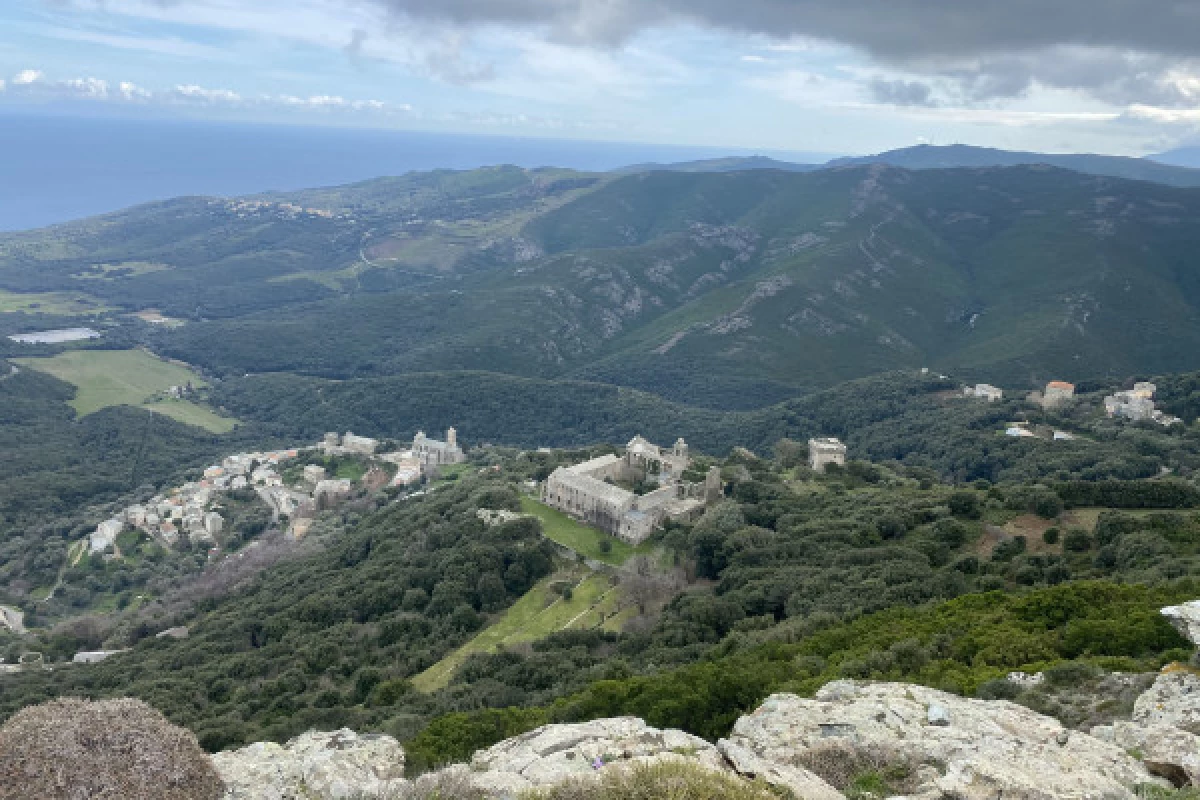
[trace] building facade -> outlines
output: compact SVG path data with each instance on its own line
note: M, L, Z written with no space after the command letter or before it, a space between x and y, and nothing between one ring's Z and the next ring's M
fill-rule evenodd
M670 448L662 448L652 444L639 435L629 442L623 457L609 454L569 467L560 467L553 472L542 487L542 502L588 524L633 544L644 542L666 519L685 520L698 515L707 503L719 498L721 488L720 471L714 467L704 482L694 483L681 479L689 463L688 446L681 438ZM641 495L620 486L615 482L642 480L657 483L658 488Z
M463 463L466 459L466 455L457 442L457 436L455 428L449 427L446 433L446 437L444 441L428 438L422 431L418 431L413 441L412 450L413 456L419 460L426 469L445 465Z
M844 466L846 462L847 447L838 439L831 437L811 438L808 443L809 451L809 465L812 470L823 473L829 464Z

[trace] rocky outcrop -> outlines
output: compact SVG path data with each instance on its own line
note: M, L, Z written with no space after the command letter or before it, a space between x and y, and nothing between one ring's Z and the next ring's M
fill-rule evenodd
M1151 688L1142 694L1135 703L1132 718L1134 724L1144 728L1163 727L1172 727L1200 735L1200 677L1182 668L1159 674Z
M1008 702L967 699L924 687L902 684L837 681L824 686L811 700L788 694L772 695L760 708L738 720L730 737L717 745L724 753L748 751L769 764L807 767L826 776L848 754L901 763L918 779L909 794L918 797L993 798L998 796L1011 799L1131 797L1135 787L1154 780L1144 767L1114 744L1064 728L1057 721Z
M709 742L678 730L653 728L635 717L620 717L575 724L557 724L544 726L476 753L468 767L471 785L497 796L512 795L528 790L553 786L607 769L668 759L686 759L715 770L728 770L719 752Z
M1161 609L1160 613L1186 638L1194 644L1200 645L1200 599L1175 606L1169 606Z
M383 798L408 785L404 778L404 751L393 737L382 735L361 735L345 729L329 733L309 732L293 739L283 746L270 742L259 742L238 750L215 754L213 761L226 786L224 800L340 800L344 798Z

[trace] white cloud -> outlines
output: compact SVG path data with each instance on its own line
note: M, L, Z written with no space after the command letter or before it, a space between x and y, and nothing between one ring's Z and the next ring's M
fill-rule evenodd
M89 77L87 78L66 80L56 85L65 92L89 99L104 99L108 97L109 89L107 82L100 79Z
M761 56L757 55L742 55L740 60L744 62L753 63L764 63L767 59Z
M6 82L4 79L0 79L0 92L2 92L6 90L7 86Z
M228 89L218 88L208 88L193 84L176 85L171 92L176 99L191 102L196 102L213 105L224 104L236 105L242 103L242 97L236 92Z
M12 82L14 86L27 86L38 82L44 78L42 71L31 69L27 69L19 72L13 77Z
M153 97L152 93L133 83L126 81L122 81L117 88L121 99L130 102L142 102L151 100Z

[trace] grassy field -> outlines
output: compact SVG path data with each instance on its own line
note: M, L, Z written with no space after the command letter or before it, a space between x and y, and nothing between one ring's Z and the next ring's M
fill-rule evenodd
M224 433L233 429L238 420L219 416L209 409L188 401L158 399L154 396L174 385L182 385L190 381L196 388L206 385L196 374L183 367L160 359L143 350L110 351L100 350L78 350L65 352L51 358L15 359L16 363L50 374L77 387L77 393L71 404L81 417L108 407L123 405L145 408L183 423L200 427L215 433Z
M57 292L51 293L16 293L0 289L0 313L23 312L70 315L93 314L107 310L105 306L98 301L78 293Z
M522 511L536 517L541 521L545 535L552 540L590 558L615 566L620 566L632 555L639 552L649 552L650 548L643 550L598 530L581 524L565 514L549 507L529 497L522 497L521 501ZM608 552L601 551L601 543L606 541L612 546Z
M542 580L505 612L500 618L465 645L414 678L412 682L415 688L426 693L438 690L447 685L460 665L472 654L493 652L504 646L534 641L554 632L570 628L591 628L600 624L601 608L610 614L615 611L618 590L612 587L607 577L588 571L575 570L567 574L560 573ZM551 588L553 584L569 579L574 584L571 600L566 600ZM605 629L612 627L606 622Z

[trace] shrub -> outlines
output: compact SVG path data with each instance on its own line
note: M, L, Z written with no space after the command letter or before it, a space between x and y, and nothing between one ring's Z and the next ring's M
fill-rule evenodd
M1060 535L1060 530L1056 527L1049 527L1043 534L1042 538L1045 543L1051 545L1055 544L1059 541Z
M981 510L979 498L975 492L967 491L956 491L949 498L947 504L951 511L955 516L973 519L981 517Z
M166 796L176 800L215 800L222 796L223 786L219 775L191 732L172 725L157 711L139 700L125 698L93 702L76 698L64 698L20 710L0 730L0 800L102 798L117 800L157 800Z
M1064 539L1064 548L1071 551L1078 552L1084 552L1091 548L1091 538L1086 530L1077 528L1069 531Z
M778 795L761 782L751 782L695 764L674 760L651 764L639 764L628 768L611 766L601 770L598 778L583 778L546 790L532 792L522 795L522 800L627 800L632 797L641 800L676 800L682 798L689 800L777 800Z

